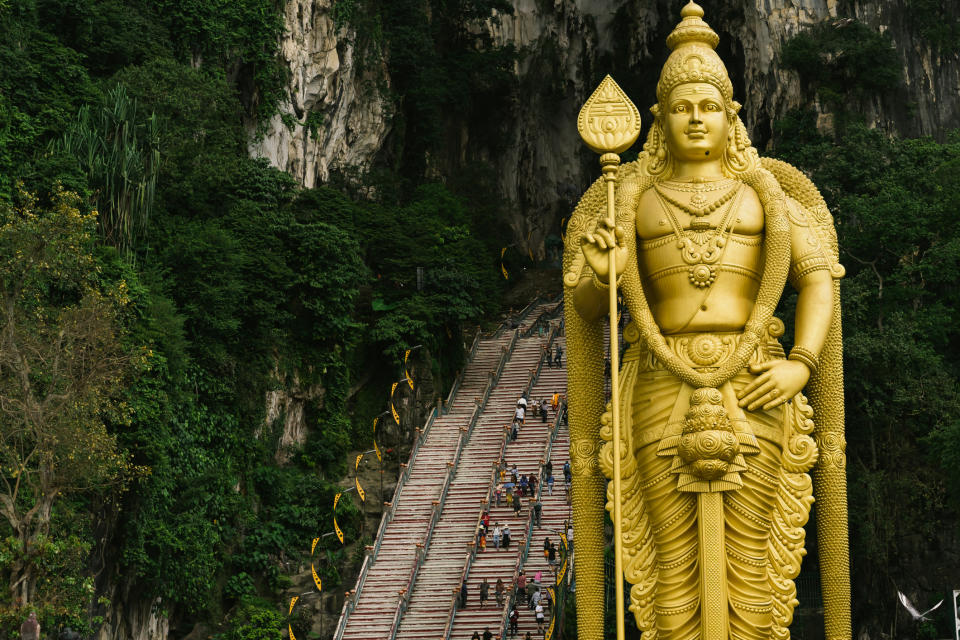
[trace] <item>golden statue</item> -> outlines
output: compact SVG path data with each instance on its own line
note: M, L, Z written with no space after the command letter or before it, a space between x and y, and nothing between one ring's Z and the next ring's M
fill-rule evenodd
M618 168L619 154L637 137L639 113L609 77L585 105L578 124L586 142L601 156L604 174L584 195L569 222L564 259L579 639L603 639L603 503L614 517L617 568L631 585L628 604L646 640L787 639L796 601L795 583L804 553L804 529L815 494L827 639L851 638L839 294L840 263L833 220L818 190L802 173L784 162L760 158L748 139L725 67L714 50L720 38L702 19L703 10L691 1L666 43L672 50L659 79L653 124L638 160ZM619 368L617 349L611 351L613 402L605 405L603 323L618 289L632 320L623 331L626 348ZM788 279L798 292L793 349L786 355L778 340L785 327L773 314Z

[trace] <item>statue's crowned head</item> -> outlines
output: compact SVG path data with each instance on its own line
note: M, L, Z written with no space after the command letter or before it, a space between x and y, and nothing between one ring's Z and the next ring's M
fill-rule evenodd
M704 10L691 0L681 11L682 20L667 38L667 44L672 51L662 69L657 87L657 104L650 108L655 118L644 147L648 157L645 168L652 175L670 174L676 149L671 149L670 138L665 130L671 97L681 86L689 94L719 93L727 122L726 141L723 152L723 172L730 174L740 173L753 167L758 156L752 147L744 125L737 115L741 105L733 100L733 87L724 64L715 50L720 36L703 20Z

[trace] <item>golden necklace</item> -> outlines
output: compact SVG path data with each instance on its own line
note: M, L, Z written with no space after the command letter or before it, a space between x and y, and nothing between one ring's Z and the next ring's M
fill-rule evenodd
M688 278L691 284L700 289L710 287L716 279L718 271L716 265L725 251L728 235L732 232L735 206L731 205L716 227L711 227L707 221L698 219L691 220L691 230L684 230L668 205L671 204L693 215L697 215L664 195L654 184L654 189L673 229L683 261L688 265ZM734 195L742 192L742 185L738 185L721 198L722 202L711 209L715 210L731 199Z
M737 181L732 178L724 178L708 182L703 177L695 177L690 181L683 181L675 179L664 180L658 183L662 187L668 188L674 191L685 192L704 193L721 190L729 187Z
M689 189L695 194L691 197L689 206L680 202L663 192L662 188L659 184L655 184L654 188L657 194L669 203L696 218L701 218L710 214L721 207L729 201L738 190L736 186L728 191L717 200L712 203L708 203L702 192L716 190L723 187L720 186L709 189ZM702 183L696 183L702 186Z

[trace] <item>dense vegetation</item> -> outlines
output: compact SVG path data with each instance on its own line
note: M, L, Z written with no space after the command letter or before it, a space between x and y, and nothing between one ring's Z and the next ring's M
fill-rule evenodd
M488 169L455 167L460 127L495 140L498 120L516 94L511 68L518 54L468 29L468 20L510 10L505 0L337 0L334 19L353 27L368 64L385 56L393 83L383 90L394 110L393 134L376 170L365 176L337 176L319 189L300 190L288 176L246 156L246 141L280 104L284 72L274 57L283 0L0 0L0 317L5 333L0 344L0 578L0 638L34 607L45 628L94 629L112 598L159 599L181 636L204 620L230 640L274 636L282 619L276 597L288 584L283 562L302 559L314 534L327 529L336 480L345 472L345 452L369 442L369 428L404 348L422 343L428 367L443 385L460 364L463 326L490 311L499 296L497 206ZM960 137L902 141L862 125L852 105L897 91L901 81L889 39L852 20L811 29L785 45L781 60L834 115L832 132L817 131L814 106L789 114L774 126L774 153L811 173L836 216L847 277L843 284L852 542L857 623L889 630L893 587L930 596L947 589L960 564L956 539L960 510L960 411L957 320L960 235L950 216L960 207ZM293 386L310 390L308 441L281 466L275 460L278 423L264 424L265 393ZM952 26L926 17L917 28L945 48L957 38ZM337 517L349 537L357 538L360 517L348 500ZM317 564L327 586L338 586L336 564ZM949 620L938 619L917 633L948 634ZM41 363L66 363L53 374Z
M960 514L960 479L955 470L960 459L960 362L953 356L960 345L959 299L955 284L960 276L960 234L951 221L960 199L960 132L947 133L942 141L896 138L864 126L856 109L864 101L897 94L903 80L889 39L850 19L821 25L788 41L782 51L784 66L797 69L805 83L833 110L833 132L817 133L815 113L811 109L795 111L774 125L775 154L806 170L818 186L835 216L846 278L842 281L851 538L856 623L889 633L897 620L891 609L897 588L936 602L954 588L960 557L958 541ZM943 612L919 627L902 622L895 634L942 638L952 632L952 612Z
M75 359L102 354L103 371L70 370L53 380L44 369L48 354L34 348L35 359L0 361L0 390L5 408L56 399L49 411L72 407L56 424L27 410L5 416L1 452L0 577L0 638L16 627L28 608L37 610L44 629L93 630L110 599L127 590L148 602L157 597L183 636L198 619L223 627L226 638L253 638L278 625L277 594L289 584L283 565L309 554L310 538L329 528L335 481L345 473L348 449L369 444L370 417L380 410L404 348L423 344L428 372L447 385L460 363L464 322L478 320L499 298L491 198L478 207L452 188L424 180L424 156L441 135L416 129L392 146L404 171L391 170L312 190L297 189L289 176L246 156L246 139L276 109L284 76L274 57L283 3L270 0L171 2L164 0L16 0L0 3L0 241L3 252L3 323L31 348L85 321L87 331L59 349ZM274 459L280 419L264 425L265 392L294 385L311 390L309 441L282 467ZM383 28L391 42L410 37L409 55L436 59L435 46L469 57L465 43L434 40L441 32L419 29L413 10ZM393 95L419 123L451 99L424 94L425 78ZM344 497L337 518L349 538L359 535L357 509ZM339 584L336 563L316 563L327 586ZM351 386L363 377L369 383L351 398ZM464 191L479 188L474 179L463 178ZM467 97L485 92L459 84ZM35 255L31 272L21 260ZM479 75L490 68L476 59Z

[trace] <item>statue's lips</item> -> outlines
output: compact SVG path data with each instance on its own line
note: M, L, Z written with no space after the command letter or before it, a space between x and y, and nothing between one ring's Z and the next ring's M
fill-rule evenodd
M694 140L699 140L704 139L707 133L705 130L691 130L686 132L687 137Z

